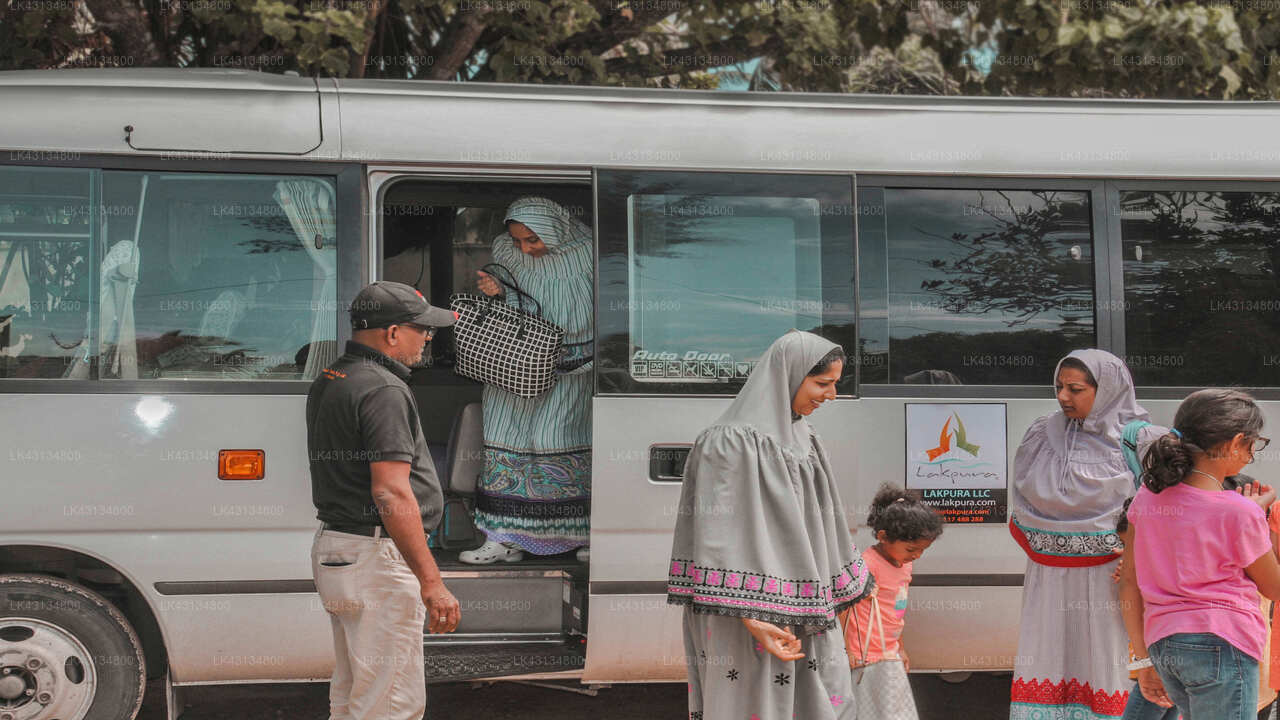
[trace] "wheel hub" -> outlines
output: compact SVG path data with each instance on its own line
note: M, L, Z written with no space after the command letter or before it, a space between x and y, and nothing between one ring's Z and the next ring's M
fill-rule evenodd
M28 631L25 638L16 642L0 640L0 720L44 720L49 717L64 720L79 720L85 717L96 689L96 670L91 657L81 642L65 629L41 620L26 618L3 618L0 622L4 629L23 628Z
M13 707L13 701L19 701L28 696L26 691L34 689L34 678L30 678L20 667L7 666L0 669L0 707Z

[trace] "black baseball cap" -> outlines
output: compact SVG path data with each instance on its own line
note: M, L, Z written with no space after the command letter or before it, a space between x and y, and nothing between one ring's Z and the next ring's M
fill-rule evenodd
M410 323L433 327L448 327L455 323L457 316L453 311L432 306L417 289L407 284L390 281L379 281L368 285L359 292L349 308L352 328L356 330L387 327L393 325Z

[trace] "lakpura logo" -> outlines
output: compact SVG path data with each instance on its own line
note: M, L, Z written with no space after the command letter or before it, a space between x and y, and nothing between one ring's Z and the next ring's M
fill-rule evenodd
M929 461L931 462L953 451L952 443L953 435L955 449L962 450L977 459L980 446L968 442L966 436L966 429L958 413L954 413L947 418L941 429L939 439L939 445L932 449L925 451ZM956 424L955 430L950 427L953 419Z

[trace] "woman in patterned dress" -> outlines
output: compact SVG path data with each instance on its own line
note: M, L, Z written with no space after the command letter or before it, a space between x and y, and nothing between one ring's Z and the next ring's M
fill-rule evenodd
M1121 718L1132 683L1128 678L1128 637L1120 614L1114 573L1120 544L1115 528L1125 500L1134 494L1136 485L1121 450L1123 427L1131 421L1149 419L1146 411L1138 405L1130 373L1121 359L1100 349L1075 350L1060 362L1054 374L1059 411L1036 419L1026 433L1015 455L1009 529L1028 557L1010 711L1010 720L1101 720ZM1165 429L1152 425L1139 431L1139 455Z
M689 683L690 720L853 720L856 716L848 658L836 615L869 593L874 585L853 542L826 452L804 417L835 395L835 384L843 371L844 355L840 347L808 332L791 331L773 343L727 411L697 438L686 465L669 573L668 602L685 606L683 624Z
M546 198L528 197L514 201L506 212L507 232L494 240L493 259L511 272L519 288L539 302L543 316L563 329L566 353L560 364L558 382L547 392L532 398L523 398L486 384L483 393L484 462L477 495L476 525L488 538L479 549L460 553L460 560L474 564L520 561L526 551L538 555L551 555L579 549L578 560L585 560L589 534L591 447L592 292L593 244L589 228L560 205ZM478 283L482 292L495 297L504 290L494 278L482 272ZM506 289L506 301L513 306L520 305L515 292Z

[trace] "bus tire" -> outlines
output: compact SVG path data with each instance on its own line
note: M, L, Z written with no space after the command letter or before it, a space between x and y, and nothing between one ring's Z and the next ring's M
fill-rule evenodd
M0 576L0 718L57 718L61 720L133 720L141 707L145 686L145 665L141 642L128 621L118 609L99 594L62 579L38 575L18 574Z

